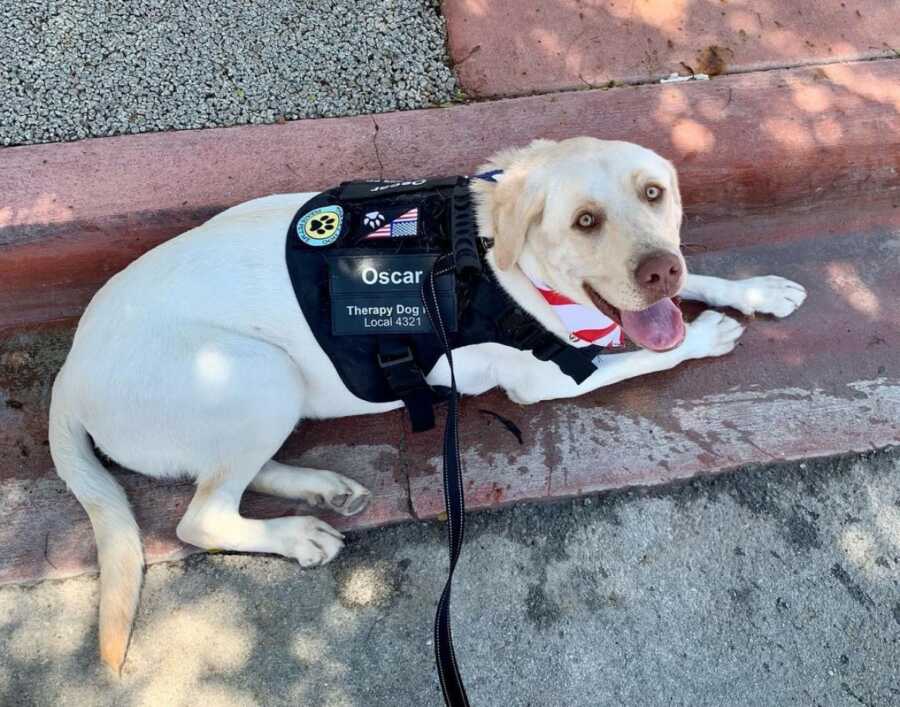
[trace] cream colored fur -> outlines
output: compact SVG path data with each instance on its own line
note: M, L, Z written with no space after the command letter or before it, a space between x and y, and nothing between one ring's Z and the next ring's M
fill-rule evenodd
M270 459L301 419L377 413L397 408L400 403L372 404L355 397L343 385L330 361L317 344L298 307L284 262L284 237L293 214L313 193L272 196L241 204L145 254L110 280L95 296L81 319L71 351L54 385L50 416L50 445L56 469L85 508L95 529L101 573L100 648L103 660L116 671L122 669L143 575L139 532L123 491L95 457L89 440L122 465L155 478L186 476L196 479L197 491L177 529L180 539L200 547L281 554L309 567L330 561L342 547L342 534L311 516L258 520L242 517L237 509L245 489L299 499L349 515L364 507L369 493L355 481L329 471L290 467ZM631 276L637 259L653 248L678 253L681 208L675 171L669 162L637 145L580 138L557 143L544 141L500 154L486 166L506 170L499 183L478 185L478 218L482 236L496 240L488 259L509 294L559 337L568 337L554 313L515 265L520 262L571 299L590 305L580 282L587 281L614 306L635 309L651 304ZM475 396L498 385L520 404L579 395L631 377L670 368L688 359L728 354L744 328L734 320L710 310L690 325L680 347L661 353L646 350L608 355L599 369L581 385L529 354L494 343L467 347L453 353L460 392ZM688 275L682 296L741 310L786 316L803 302L804 288L781 278L766 277L734 282ZM584 206L604 211L604 229L590 235L572 230L573 218ZM651 205L640 198L648 180L665 186L665 202ZM449 384L448 364L442 358L427 377L433 385Z

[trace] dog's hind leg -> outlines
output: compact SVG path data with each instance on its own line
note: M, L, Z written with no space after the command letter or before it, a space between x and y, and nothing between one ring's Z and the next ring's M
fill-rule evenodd
M200 362L210 365L202 370L200 394L181 401L182 432L189 432L186 468L196 469L197 490L176 530L183 541L205 548L278 554L297 559L302 566L320 565L333 558L343 546L341 534L324 522L309 516L287 517L264 520L245 518L239 514L239 504L246 489L287 437L302 415L305 387L296 365L282 350L264 343L243 339L220 339L214 348L201 349Z
M251 482L249 488L260 493L302 500L311 505L331 510L344 515L352 515L364 510L370 499L370 493L363 486L348 478L331 471L302 467L294 467L270 460L262 468Z
M241 516L238 509L242 494L254 475L233 467L220 469L198 478L197 490L184 516L177 527L177 534L182 541L202 548L278 554L296 559L304 567L321 565L331 560L343 546L341 534L325 522L310 516L287 517L265 520L251 519Z

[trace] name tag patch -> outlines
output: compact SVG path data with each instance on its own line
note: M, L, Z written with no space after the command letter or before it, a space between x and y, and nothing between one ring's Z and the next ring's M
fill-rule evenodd
M433 331L421 297L421 287L439 256L415 254L395 255L373 254L369 255L335 255L328 258L332 329L333 335L388 334L409 334L428 333ZM435 287L439 306L445 325L450 332L456 329L456 307L455 278L452 272L437 278Z

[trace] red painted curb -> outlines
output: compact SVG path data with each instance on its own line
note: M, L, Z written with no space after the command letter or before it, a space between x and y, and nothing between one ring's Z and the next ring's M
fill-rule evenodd
M0 515L0 582L70 575L94 566L88 519L53 473L46 446L46 417L50 382L68 347L69 326L46 327L45 322L75 317L98 285L140 253L229 204L270 192L311 189L355 177L467 172L495 149L539 137L559 138L582 133L640 141L672 157L679 166L688 215L685 232L692 268L724 275L777 273L795 277L810 289L810 299L798 315L784 322L754 321L737 353L718 361L699 362L574 401L518 409L496 393L466 402L462 433L467 437L471 507L559 496L717 471L749 462L829 453L898 442L900 327L896 271L900 226L900 62L883 61L721 78L713 82L536 97L384 116L112 139L0 150L0 329L39 325L0 336ZM283 458L342 470L373 488L376 501L364 517L340 521L343 527L363 527L436 514L441 498L431 435L411 436L396 413L379 417L304 424L282 451ZM125 475L144 532L149 560L171 559L187 551L174 538L174 526L191 488ZM523 447L477 411L488 407L521 424L528 440ZM259 496L248 500L255 515L292 513L291 505ZM309 172L297 171L301 159L311 162Z
M369 117L89 140L84 142L0 150L0 194L0 329L74 317L104 280L147 249L199 222L223 207L263 194L319 188L349 178L469 172L496 150L539 137L560 138L582 134L640 142L672 158L679 168L688 221L707 247L729 247L754 239L734 228L735 220L752 214L764 221L771 208L783 215L835 207L866 228L868 215L848 207L861 197L892 200L900 189L900 88L900 61L880 61L726 77L707 82L561 94Z
M753 3L695 2L668 0L560 2L551 0L443 0L442 11L447 23L449 52L460 83L469 96L483 98L601 87L611 82L648 82L677 73L727 74L791 66L896 57L900 41L900 7L895 3L867 0L848 3L841 0L795 0L756 7Z

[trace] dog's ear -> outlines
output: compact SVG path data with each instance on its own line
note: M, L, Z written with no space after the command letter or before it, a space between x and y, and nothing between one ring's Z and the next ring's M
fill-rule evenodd
M532 225L540 220L543 212L545 197L543 190L536 187L533 180L528 180L526 170L513 170L505 173L492 192L490 199L491 204L495 263L499 269L506 270L516 263L523 249L527 232Z
M677 218L677 223L679 230L682 222L682 202L680 192L678 174L674 164L670 161L666 160L667 163L670 170L672 183L672 192L673 200L678 211Z

